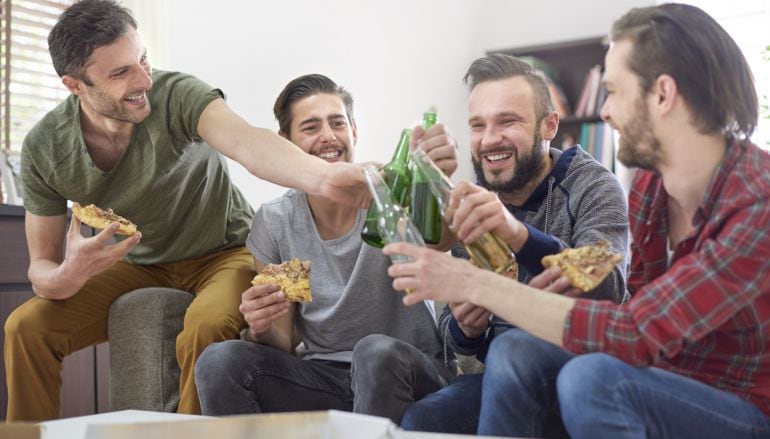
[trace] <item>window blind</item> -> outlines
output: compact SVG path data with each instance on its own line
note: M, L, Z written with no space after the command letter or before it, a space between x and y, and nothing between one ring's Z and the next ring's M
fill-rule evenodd
M0 30L0 79L3 89L0 100L0 148L19 151L24 137L36 122L70 94L61 83L53 67L48 51L47 36L62 10L72 3L72 0L0 0L2 11Z

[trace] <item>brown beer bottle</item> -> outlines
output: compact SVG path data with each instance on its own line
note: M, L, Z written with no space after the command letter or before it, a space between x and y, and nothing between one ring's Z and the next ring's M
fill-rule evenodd
M410 129L404 129L401 134L400 139L392 159L383 169L385 183L388 187L393 198L396 203L405 208L408 206L408 199L411 177L409 169L409 148L412 130ZM362 240L369 245L379 248L384 247L384 242L378 230L377 223L379 216L379 212L376 203L372 201L366 215L366 221L361 233Z
M410 205L410 216L412 221L420 232L427 244L435 244L439 243L441 236L441 218L439 202L432 193L424 176L416 167L411 166L412 170L411 176ZM423 129L426 131L437 122L437 113L430 111L423 114Z
M470 256L478 267L484 268L499 273L503 273L515 263L515 257L509 246L492 231L484 233L479 239L470 244L464 244ZM419 171L430 190L438 201L442 215L446 215L451 191L454 186L452 182L428 156L425 152L419 149L415 149L411 153L413 167Z

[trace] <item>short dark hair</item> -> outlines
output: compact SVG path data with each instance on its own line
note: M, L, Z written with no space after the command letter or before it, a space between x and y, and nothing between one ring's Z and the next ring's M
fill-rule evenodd
M307 74L294 79L287 84L278 96L274 105L274 114L279 124L280 131L289 136L293 117L291 107L293 103L304 98L321 93L335 94L342 100L350 123L354 125L353 110L353 99L351 94L341 86L339 86L329 78L320 74Z
M76 2L63 11L49 34L48 39L49 50L55 70L60 77L67 75L83 80L87 85L92 85L85 73L86 61L96 48L113 43L126 33L128 26L137 29L137 24L128 9L121 6L114 0L81 0Z
M657 6L632 9L613 24L611 35L613 41L628 39L634 45L627 61L628 67L639 76L643 94L649 92L657 78L664 73L673 77L677 84L677 88L693 114L693 122L703 134L719 132L731 137L749 137L756 127L758 119L758 100L751 71L745 58L736 43L715 20L699 8L688 5L668 3Z
M537 121L541 120L554 110L548 86L543 76L531 64L506 54L496 53L474 60L463 78L464 83L468 84L471 91L480 83L516 77L523 77L533 90L535 101L535 110Z

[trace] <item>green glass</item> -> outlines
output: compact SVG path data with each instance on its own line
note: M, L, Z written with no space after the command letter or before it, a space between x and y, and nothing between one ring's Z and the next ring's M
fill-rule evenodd
M367 185L372 196L372 202L377 208L378 213L377 224L378 230L385 243L406 242L420 246L426 246L419 232L411 222L407 213L401 205L397 203L391 192L377 170L373 165L369 165L364 168ZM392 263L406 262L411 258L401 255L395 254L390 256Z
M412 221L415 225L422 235L426 243L431 244L438 244L441 238L441 218L439 202L431 192L424 175L420 171L417 167L411 166L412 171L411 176L410 205L410 216ZM426 131L437 122L437 113L430 111L423 114L423 129Z
M515 256L508 245L493 232L487 232L471 244L465 244L466 250L477 266L498 273L503 273L515 263ZM446 214L453 183L422 150L416 149L411 153L412 158L411 162L414 167L419 169L425 180L428 187L439 203L442 214Z
M409 148L412 131L411 129L404 129L401 134L400 139L392 159L383 169L384 180L390 191L395 202L406 208L408 205L408 199L411 180L411 176L409 168ZM379 216L379 212L376 203L372 202L367 212L365 224L361 234L362 240L369 245L379 248L384 247L384 242L378 231L377 223Z

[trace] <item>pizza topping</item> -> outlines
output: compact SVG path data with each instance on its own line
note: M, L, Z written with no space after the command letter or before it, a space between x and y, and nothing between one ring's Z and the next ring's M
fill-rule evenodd
M312 301L312 297L310 287L310 261L301 261L298 259L292 259L279 264L269 264L263 268L261 272L252 280L252 285L263 285L270 284L278 286L284 294L286 300L299 302Z
M622 260L622 255L612 252L607 241L602 241L592 245L576 248L567 248L556 254L543 257L542 261L543 267L559 266L562 270L562 275L569 278L571 285L585 292L589 291L597 287L612 270L616 264Z
M120 227L115 233L117 234L130 236L137 233L137 226L129 220L121 216L116 214L110 209L103 209L91 204L84 207L76 204L72 208L73 214L84 224L95 228L104 229L113 223L118 223Z

